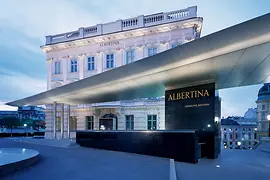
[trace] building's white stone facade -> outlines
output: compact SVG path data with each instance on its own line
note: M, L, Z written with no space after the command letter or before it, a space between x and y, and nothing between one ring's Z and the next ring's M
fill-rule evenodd
M257 104L257 110L258 128L258 135L261 137L269 136L270 124L269 126L270 120L270 119L266 118L270 115L270 83L265 83L260 89L258 93L258 98L256 102Z
M154 54L162 52L179 45L199 38L201 32L202 22L202 18L197 17L197 7L191 7L182 10L145 16L140 16L124 20L120 20L113 22L85 28L81 28L77 31L46 37L46 45L42 47L47 57L47 67L48 71L47 86L48 90L107 71L132 62L140 60ZM100 124L99 120L107 114L113 114L117 117L112 118L117 120L117 129L122 130L128 129L126 119L128 115L132 115L133 122L132 129L141 130L147 130L151 126L156 126L152 129L165 129L165 119L164 98L158 98L154 99L146 99L127 101L71 106L71 116L76 118L70 122L72 130L100 129ZM53 105L47 105L46 112L46 138L53 138ZM92 116L93 120L93 127L89 128L88 120L86 123L87 116ZM64 137L67 137L67 122L64 122ZM60 104L56 115L60 117ZM75 133L71 131L71 137L75 137ZM156 122L148 122L149 119ZM67 116L66 109L64 116ZM60 136L60 130L57 135Z

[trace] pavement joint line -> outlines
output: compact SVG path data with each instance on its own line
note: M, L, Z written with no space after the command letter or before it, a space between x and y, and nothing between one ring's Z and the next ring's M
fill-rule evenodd
M177 180L176 172L175 168L175 164L174 159L170 159L170 175L169 180Z

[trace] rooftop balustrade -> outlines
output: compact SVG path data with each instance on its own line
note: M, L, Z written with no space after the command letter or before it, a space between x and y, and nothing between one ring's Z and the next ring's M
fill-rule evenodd
M143 15L132 18L121 20L116 20L118 21L103 24L99 24L95 26L88 27L84 27L80 28L76 31L69 32L55 35L46 36L46 45L48 45L75 40L86 38L113 33L130 30L140 28L148 27L167 23L184 20L197 17L197 6L192 6L194 7L189 7L185 9L174 11L163 13L164 12L145 16Z

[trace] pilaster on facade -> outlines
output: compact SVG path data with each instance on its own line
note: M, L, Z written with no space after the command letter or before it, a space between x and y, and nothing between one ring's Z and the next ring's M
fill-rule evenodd
M68 64L69 58L68 56L64 56L60 59L62 59L61 62L62 66L63 78L63 83L65 84L69 83L67 81L68 68Z
M50 90L51 88L52 74L52 64L53 58L49 58L46 60L47 64L47 90Z

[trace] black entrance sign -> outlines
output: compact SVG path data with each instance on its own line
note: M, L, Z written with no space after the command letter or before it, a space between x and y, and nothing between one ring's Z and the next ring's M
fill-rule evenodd
M184 88L179 89L169 90L165 92L165 129L170 130L191 129L205 131L210 131L214 130L215 126L214 120L215 112L215 83L205 84L203 85Z

